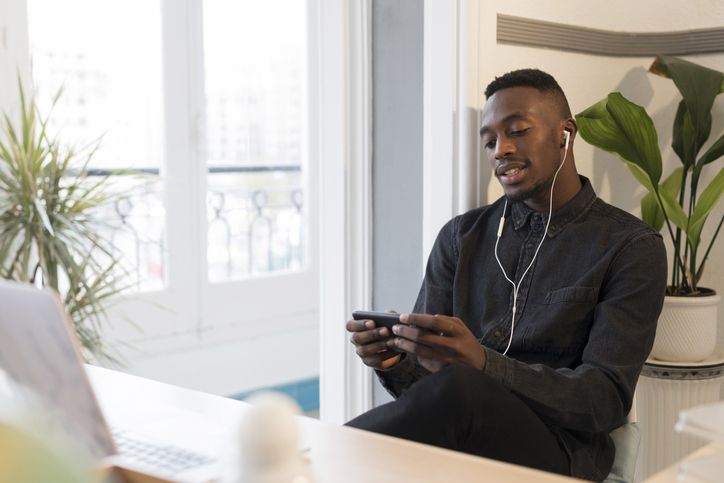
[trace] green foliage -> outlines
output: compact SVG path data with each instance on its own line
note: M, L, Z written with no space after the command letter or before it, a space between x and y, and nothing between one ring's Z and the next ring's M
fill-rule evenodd
M720 170L713 180L699 193L699 181L703 167L724 155L724 134L719 137L704 154L697 158L701 149L710 137L712 125L711 111L716 96L724 91L724 73L710 69L675 57L658 56L648 71L672 79L683 98L678 107L673 126L672 147L683 164L661 183L662 160L654 124L644 108L629 101L619 93L614 92L576 116L581 137L590 144L618 156L629 168L636 178L649 192L641 201L643 220L659 231L666 225L674 245L673 270L669 292L676 294L695 294L707 257L722 225L722 219L704 255L697 264L697 258L701 242L701 232L709 214L724 194L724 168Z
M122 266L117 250L100 234L107 226L96 215L98 208L118 201L124 196L112 190L112 173L97 177L87 177L87 167L100 142L78 151L50 138L46 130L48 120L40 118L33 97L27 101L19 81L21 108L19 129L15 128L8 114L3 115L0 143L0 276L6 279L46 285L64 292L62 296L85 354L104 364L120 364L116 354L103 344L101 329L107 320L105 310L116 295L128 287L128 273Z

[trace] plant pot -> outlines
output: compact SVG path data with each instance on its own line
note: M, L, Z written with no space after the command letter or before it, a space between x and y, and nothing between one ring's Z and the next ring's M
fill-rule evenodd
M710 356L715 350L717 335L717 310L721 297L712 290L702 289L703 294L698 296L678 296L666 295L664 305L658 323L654 345L650 356L661 361L682 362L699 362Z

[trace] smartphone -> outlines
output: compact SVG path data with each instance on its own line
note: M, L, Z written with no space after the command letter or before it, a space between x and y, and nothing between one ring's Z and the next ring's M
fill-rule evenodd
M384 312L364 311L354 311L352 315L354 320L372 320L376 323L376 328L383 327L387 327L390 332L390 337L394 336L392 333L392 326L400 323L399 318L400 314ZM398 352L404 352L404 351L394 346L391 350Z
M354 320L373 320L378 328L381 327L386 327L392 332L392 326L400 323L400 314L384 312L364 311L354 311L352 315Z

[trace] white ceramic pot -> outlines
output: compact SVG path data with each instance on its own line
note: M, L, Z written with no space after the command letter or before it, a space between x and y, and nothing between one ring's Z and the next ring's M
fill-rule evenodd
M712 291L710 295L696 297L676 296L666 296L661 314L659 318L654 345L650 356L663 361L680 362L698 362L704 360L714 352L717 338L717 310L721 297Z

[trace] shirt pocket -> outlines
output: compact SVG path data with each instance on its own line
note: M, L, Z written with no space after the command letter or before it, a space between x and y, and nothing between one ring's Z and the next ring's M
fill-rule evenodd
M542 302L531 306L532 309L523 343L527 351L563 355L570 355L580 353L587 342L593 319L594 310L598 299L598 288L574 286L563 288L548 292Z

